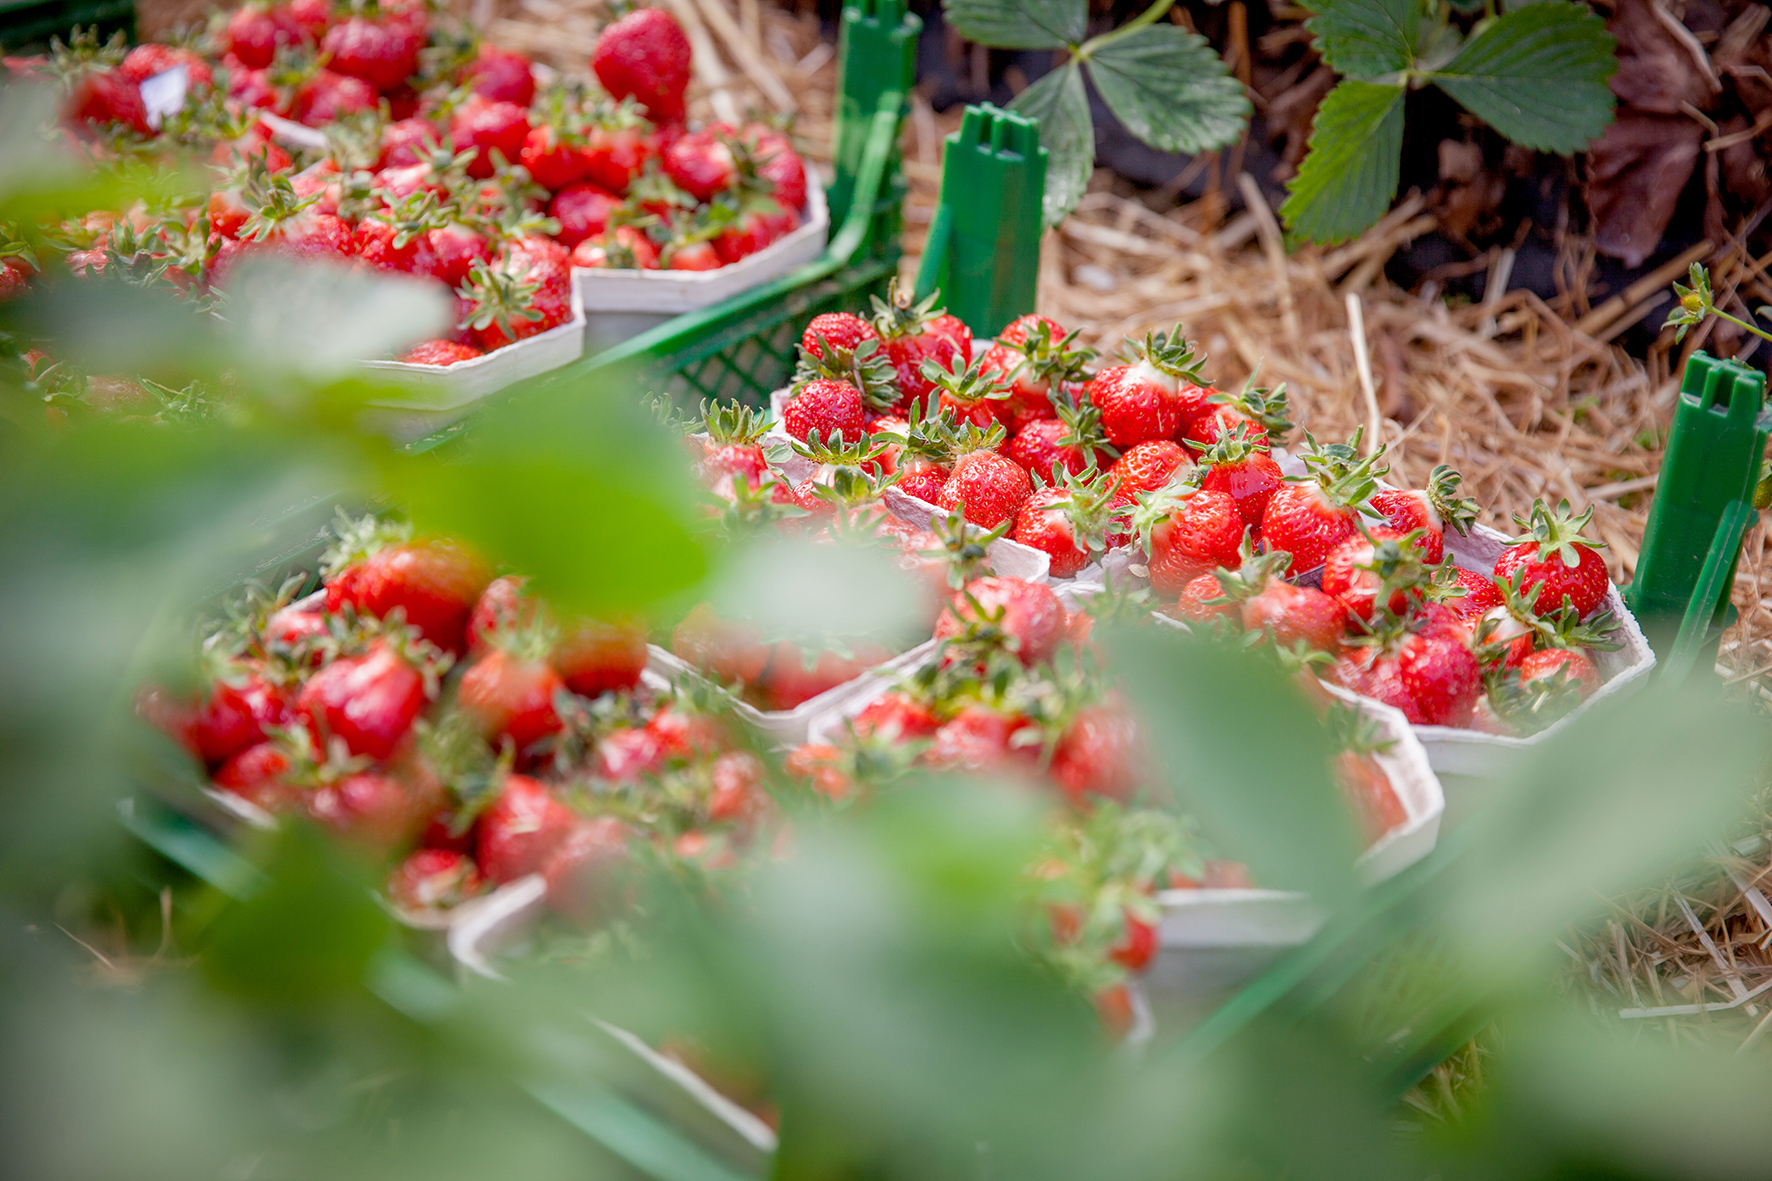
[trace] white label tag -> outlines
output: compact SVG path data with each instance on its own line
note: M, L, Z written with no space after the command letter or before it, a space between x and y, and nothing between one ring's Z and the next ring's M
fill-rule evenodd
M188 69L181 65L152 76L140 84L140 91L146 111L148 125L158 130L165 118L183 110L188 89Z

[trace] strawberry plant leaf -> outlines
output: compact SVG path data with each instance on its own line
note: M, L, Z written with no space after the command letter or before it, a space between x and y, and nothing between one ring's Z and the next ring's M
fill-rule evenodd
M1088 12L1085 0L949 0L943 7L944 21L968 40L998 48L1059 48L1078 45L1086 37Z
M1280 211L1289 228L1300 237L1327 244L1353 237L1376 222L1388 209L1398 184L1403 123L1404 88L1344 79L1325 97L1315 117L1307 156L1288 187L1289 194Z
M1601 18L1584 8L1557 0L1520 7L1503 15L1470 39L1450 62L1430 75L1434 82L1508 139L1530 149L1569 154L1583 149L1611 123L1615 99L1606 83L1616 70L1615 41Z
M1422 6L1419 0L1311 0L1305 5L1318 13L1306 22L1307 29L1316 37L1315 45L1324 60L1337 72L1349 78L1368 80L1408 68L1414 60L1420 33Z
M1079 65L1074 61L1046 75L1016 97L1009 109L1040 121L1040 143L1049 151L1043 207L1045 223L1055 226L1078 204L1093 171L1095 146L1092 120Z
M1241 86L1203 37L1173 25L1164 24L1147 27L1101 46L1089 59L1090 76L1105 102L1131 133L1147 144L1165 151L1195 153L1229 145L1239 138L1252 107Z

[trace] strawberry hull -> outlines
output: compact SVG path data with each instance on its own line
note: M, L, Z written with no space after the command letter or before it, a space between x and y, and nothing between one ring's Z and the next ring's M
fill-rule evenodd
M572 296L572 318L565 323L479 356L441 367L387 360L365 361L364 366L373 376L407 388L409 395L370 400L364 424L403 442L418 438L460 419L482 400L511 385L572 363L583 354L586 318L575 287Z
M575 296L581 301L587 317L586 348L590 353L612 346L683 313L713 305L783 275L821 256L830 230L829 208L815 169L807 168L807 207L800 226L768 246L733 263L706 271L644 270L574 267L571 274Z

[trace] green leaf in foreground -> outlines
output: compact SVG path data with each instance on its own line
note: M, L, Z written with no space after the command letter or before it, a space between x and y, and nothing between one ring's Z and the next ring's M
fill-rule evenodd
M1306 22L1321 56L1335 71L1353 79L1371 79L1409 67L1415 56L1420 29L1422 7L1418 0L1311 0L1306 6L1318 13Z
M1599 17L1581 7L1559 1L1533 4L1508 12L1470 39L1445 67L1431 76L1435 83L1510 140L1529 148L1566 154L1581 150L1610 124L1615 100L1606 82L1617 69L1614 40Z
M1344 79L1324 98L1315 117L1307 156L1289 187L1289 194L1280 211L1289 228L1299 236L1325 244L1352 238L1376 222L1388 209L1398 183L1403 123L1404 89Z
M1094 161L1094 137L1092 120L1079 66L1073 61L1041 78L1017 97L1009 109L1039 120L1041 144L1049 151L1043 208L1046 224L1055 226L1078 204L1092 174Z
M967 39L985 45L1002 48L1056 48L1078 45L1086 36L1088 11L1085 0L951 0L943 5L944 21Z
M1089 57L1091 77L1105 102L1131 133L1147 144L1165 151L1195 153L1226 146L1237 141L1252 108L1241 84L1227 72L1223 62L1202 37L1170 24L1150 26L1103 45Z

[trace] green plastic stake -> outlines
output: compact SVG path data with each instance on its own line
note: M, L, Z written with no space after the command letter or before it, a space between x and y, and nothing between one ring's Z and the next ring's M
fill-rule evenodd
M827 196L832 226L843 224L853 198L872 122L884 97L892 93L907 97L915 80L915 58L922 20L906 10L904 0L860 0L842 9L833 153L837 174Z
M1764 404L1765 377L1738 362L1719 360L1698 350L1687 363L1633 583L1623 593L1659 658L1671 656L1689 611L1699 611L1707 629L1698 637L1713 653L1729 606L1729 591L1739 554L1740 532L1736 532L1725 554L1713 554L1713 547L1734 505L1750 506L1772 423ZM1706 567L1711 569L1704 602L1694 602ZM1691 662L1696 667L1699 650L1691 649Z
M1699 574L1695 589L1673 644L1660 673L1663 679L1682 683L1699 670L1714 671L1721 632L1726 623L1734 572L1743 536L1757 515L1751 504L1733 500L1724 513Z
M977 337L990 337L1035 307L1042 230L1042 207L1048 152L1039 142L1039 121L987 105L967 107L960 129L946 138L940 196L915 284L919 298L939 289L947 310L965 322Z

